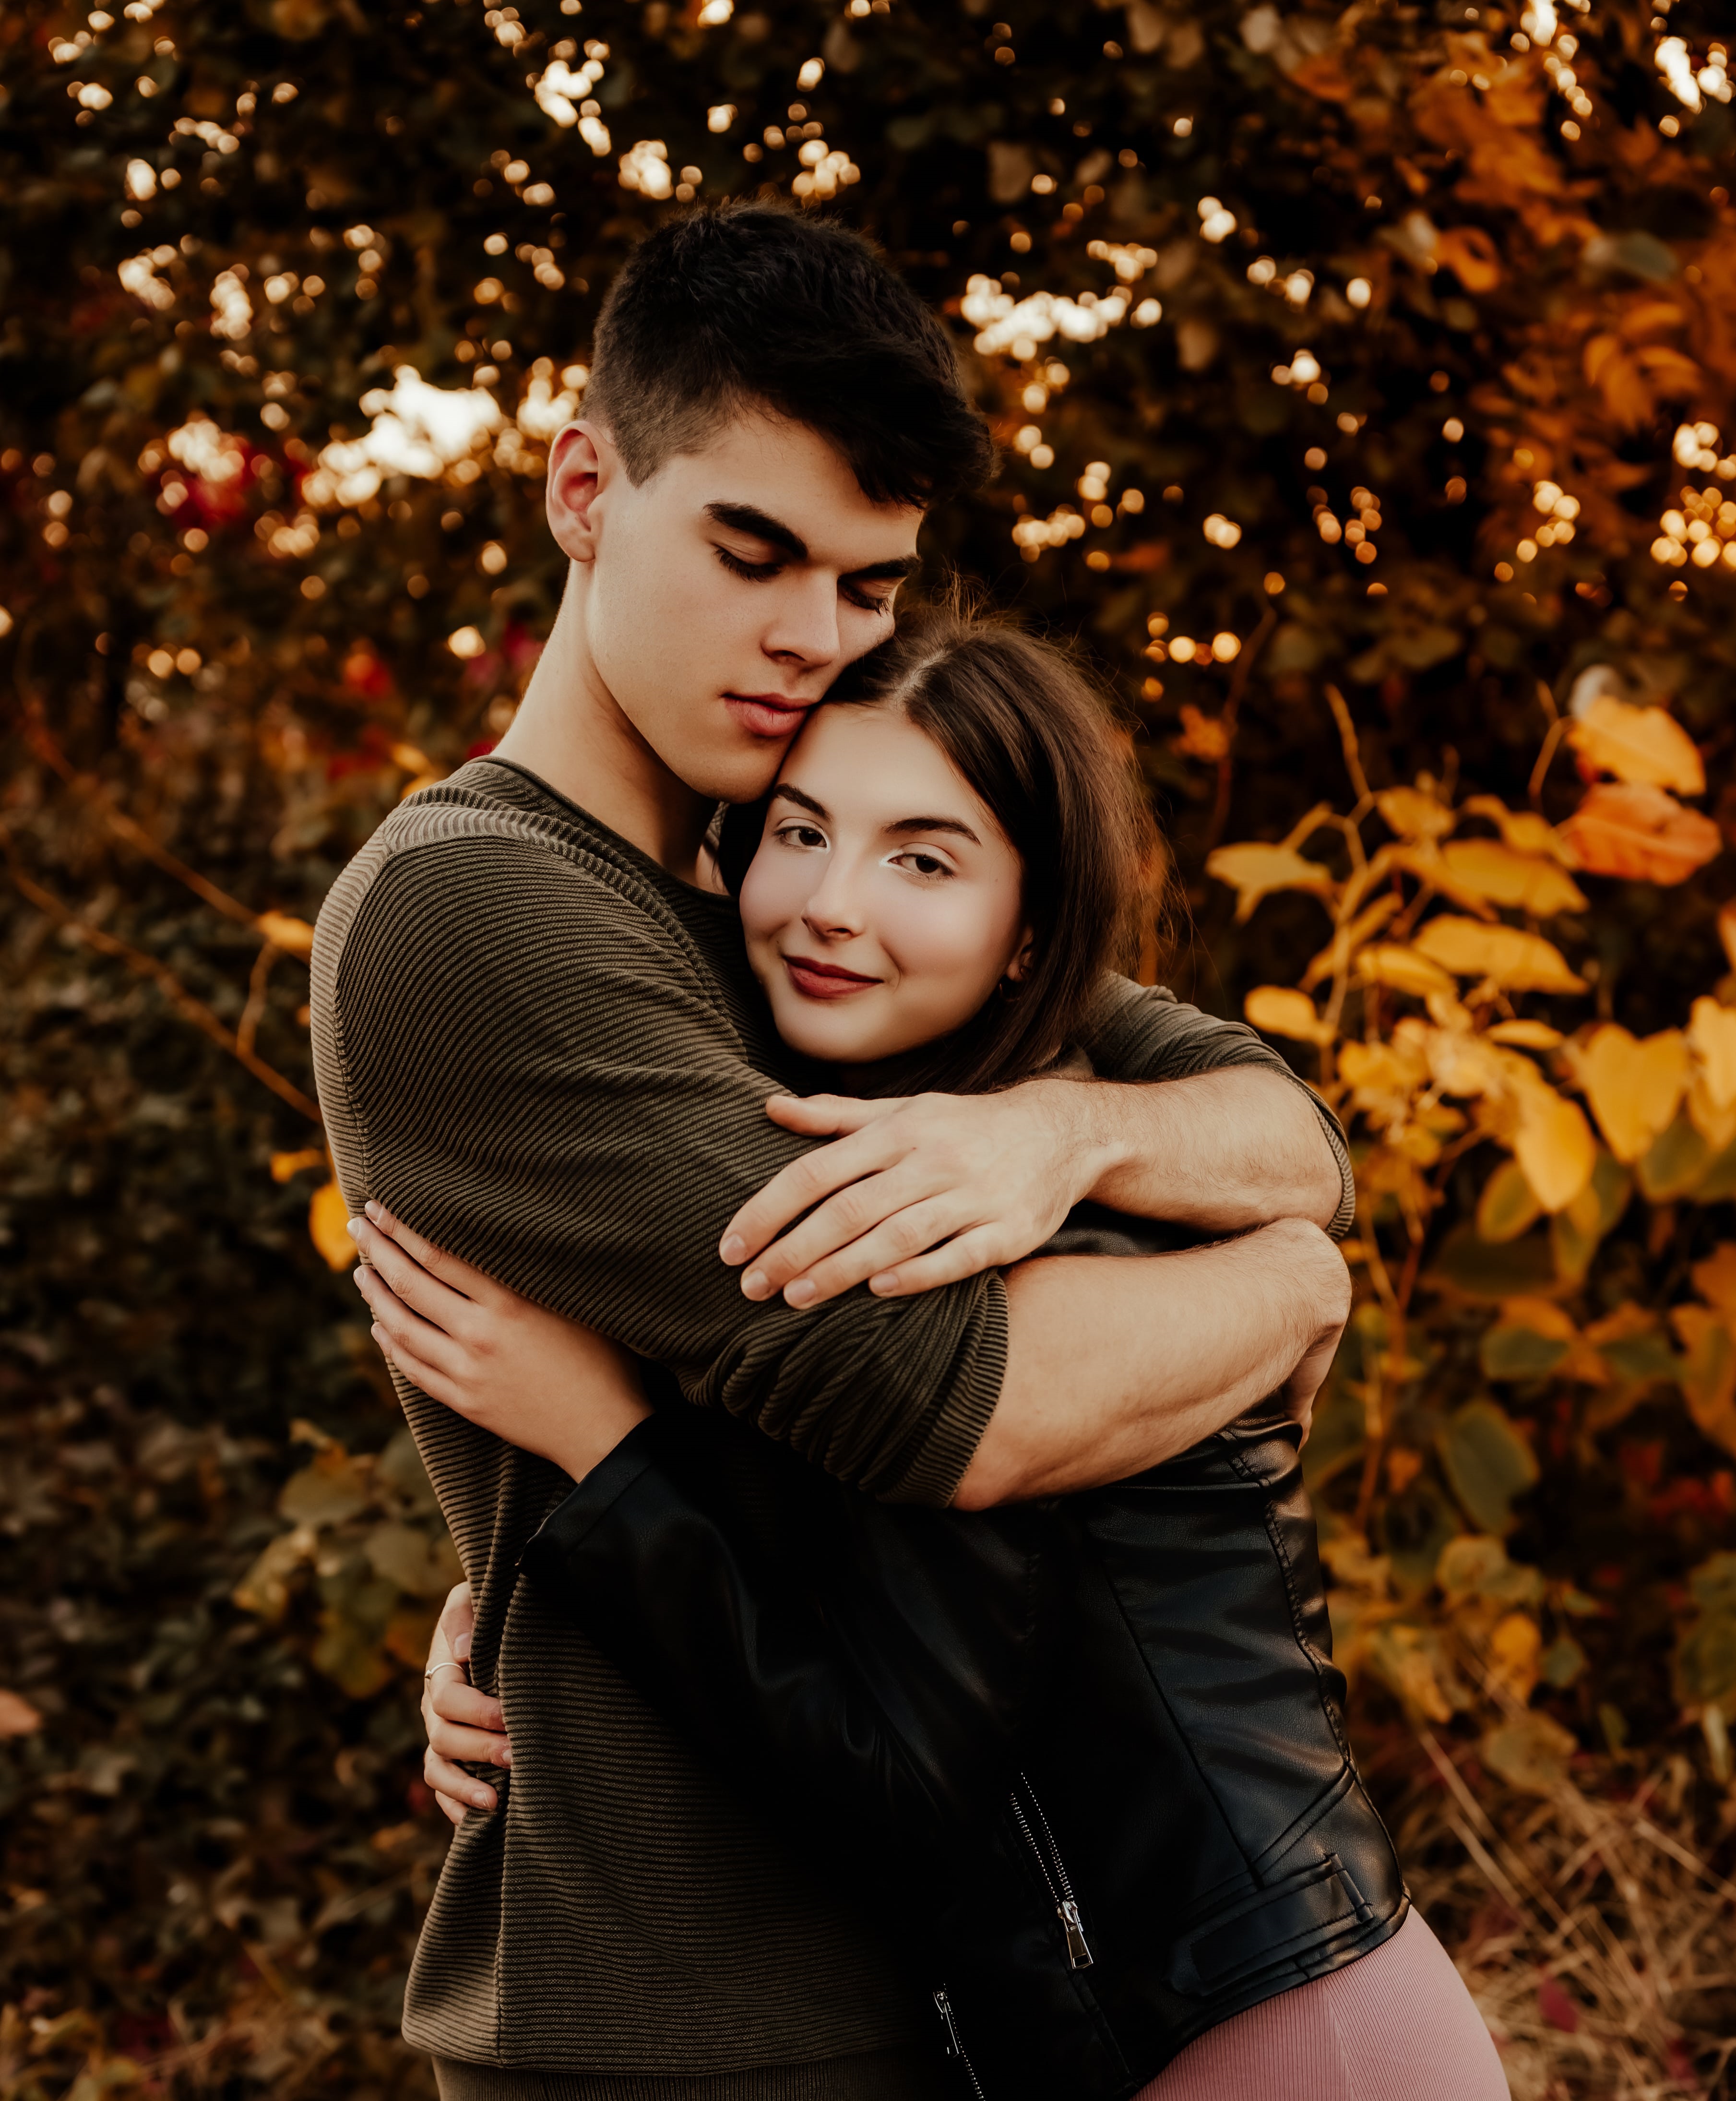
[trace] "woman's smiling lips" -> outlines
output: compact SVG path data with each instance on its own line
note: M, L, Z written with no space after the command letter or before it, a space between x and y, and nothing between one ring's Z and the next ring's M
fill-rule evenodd
M880 980L811 958L786 955L782 958L787 974L794 989L805 997L825 1001L836 1000L880 984Z
M800 728L815 704L811 701L791 700L776 694L745 694L729 692L722 697L733 717L753 736L780 741L793 736Z

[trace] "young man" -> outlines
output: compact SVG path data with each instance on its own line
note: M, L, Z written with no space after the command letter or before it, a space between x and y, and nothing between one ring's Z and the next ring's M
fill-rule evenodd
M313 958L316 1059L340 1179L353 1212L376 1197L439 1244L667 1369L690 1402L726 1409L869 1493L936 1505L988 1503L1127 1475L1186 1447L1288 1379L1305 1406L1345 1311L1343 1264L1319 1229L1347 1202L1347 1162L1311 1099L1248 1032L1125 989L1091 1047L1098 1072L1177 1081L1164 1089L1042 1080L999 1096L897 1104L775 1104L775 1048L741 958L732 904L697 884L714 806L764 791L793 732L841 669L887 634L925 507L983 480L991 457L938 323L863 244L837 227L756 206L669 223L637 252L599 323L586 417L554 441L548 517L571 567L563 607L518 719L495 754L400 807L333 889ZM400 1392L474 1590L473 1701L497 1695L512 1724L512 1774L499 1815L467 1818L455 1838L411 1974L404 2033L439 2060L443 2094L467 2101L837 2101L926 2091L930 2022L846 1892L820 1889L594 1648L514 1577L522 1546L571 1485L548 1464L503 1446L400 1382ZM1243 1235L1211 1308L1164 1285L1162 1262L1099 1261L1058 1296L1042 1266L1015 1266L1081 1198Z

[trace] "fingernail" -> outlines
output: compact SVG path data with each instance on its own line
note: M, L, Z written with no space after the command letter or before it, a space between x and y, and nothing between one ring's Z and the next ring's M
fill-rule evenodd
M454 1658L458 1661L466 1661L470 1656L471 1647L471 1636L467 1633L461 1633L455 1639L453 1645Z
M473 1805L480 1809L487 1809L492 1806L493 1798L489 1791L479 1788L473 1792L470 1799Z
M794 1281L786 1287L784 1296L787 1303L793 1307L805 1306L813 1301L817 1295L817 1287L811 1280L801 1279Z
M498 1763L503 1767L510 1768L513 1766L513 1755L509 1745L498 1755Z
M382 1209L376 1201L369 1200L364 1205L364 1209L368 1218L377 1223L382 1214Z
M359 1240L364 1223L360 1217L351 1217L347 1221L347 1230L352 1238Z
M766 1296L770 1290L769 1281L764 1272L758 1268L746 1272L742 1279L741 1286L743 1293L751 1299L761 1299Z
M895 1291L898 1285L898 1273L894 1271L878 1274L869 1280L869 1289L874 1294L882 1295Z
M721 1258L727 1264L733 1265L744 1258L747 1252L746 1244L739 1235L731 1234L722 1241L720 1250Z

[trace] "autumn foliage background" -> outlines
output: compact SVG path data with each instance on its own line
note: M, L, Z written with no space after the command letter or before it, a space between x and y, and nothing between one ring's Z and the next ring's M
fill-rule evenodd
M398 797L488 746L510 719L563 582L540 512L543 446L582 399L589 330L612 270L663 211L768 184L867 228L948 315L1009 464L985 498L933 521L930 548L1090 651L1123 702L1192 914L1168 973L1185 994L1267 1028L1352 1125L1361 1180L1355 1316L1310 1446L1360 1748L1421 1896L1480 1998L1521 2096L1722 2092L1736 2032L1736 925L1730 677L1736 655L1736 155L1719 9L1599 0L1492 6L1018 6L571 0L113 4L88 16L24 0L0 18L0 588L7 865L0 1593L0 2097L428 2093L395 2035L403 1975L444 1842L417 1778L417 1668L453 1560L351 1291L307 1055L307 929L334 874Z

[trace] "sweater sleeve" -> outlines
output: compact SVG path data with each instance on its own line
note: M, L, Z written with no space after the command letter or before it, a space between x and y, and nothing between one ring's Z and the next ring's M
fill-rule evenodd
M777 1084L753 1067L682 931L637 910L590 874L512 841L484 834L401 851L379 868L350 924L337 969L332 1031L347 1097L344 1192L351 1206L376 1197L418 1231L527 1295L670 1369L689 1401L737 1414L849 1484L889 1499L944 1506L962 1475L1000 1392L1006 1351L1005 1294L993 1274L903 1301L881 1301L860 1288L809 1312L746 1299L717 1249L727 1219L811 1142L779 1130L763 1113Z
M1342 1239L1355 1217L1354 1176L1342 1126L1326 1103L1247 1024L1210 1016L1162 988L1144 988L1116 975L1107 979L1082 1044L1098 1076L1107 1080L1146 1082L1176 1079L1232 1068L1257 1068L1278 1073L1304 1094L1318 1117L1338 1164L1341 1188L1341 1205L1327 1229L1334 1239Z

